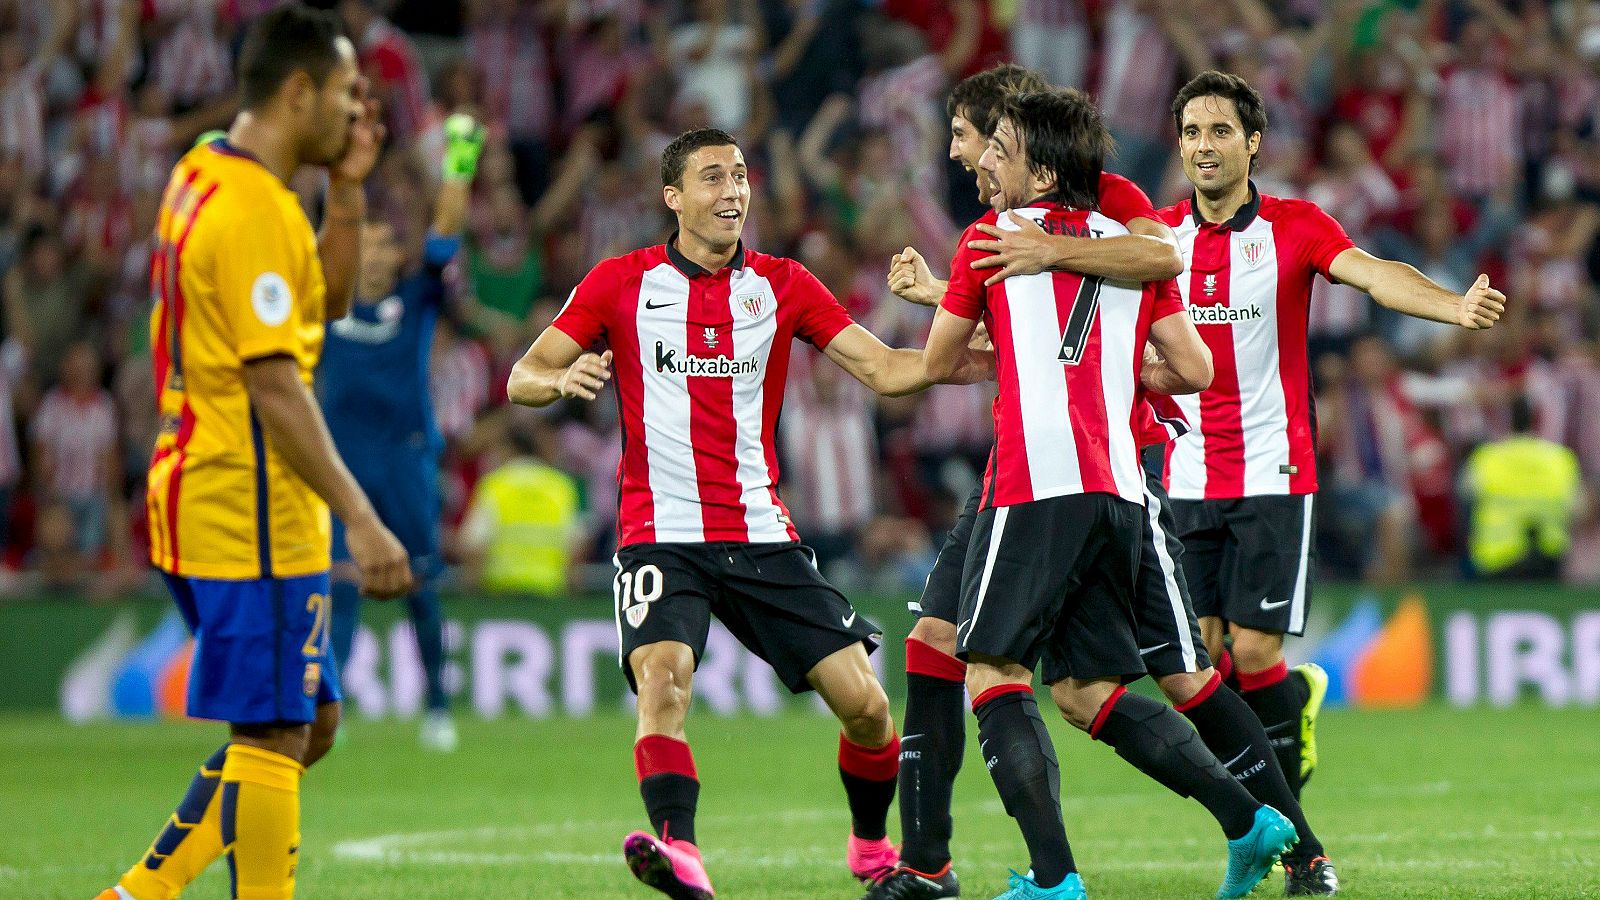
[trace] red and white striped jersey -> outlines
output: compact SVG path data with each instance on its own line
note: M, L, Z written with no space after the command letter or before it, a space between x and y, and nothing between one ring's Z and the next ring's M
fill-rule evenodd
M739 248L730 266L710 273L682 255L670 242L602 261L576 288L553 325L586 347L603 340L613 352L613 379L618 395L625 447L620 465L619 546L650 542L785 542L799 539L777 490L779 474L775 428L783 398L792 340L797 337L822 349L854 321L828 290L798 262Z
M1192 198L1160 212L1176 232L1186 271L1176 280L1186 307L1213 356L1214 380L1206 391L1174 398L1198 434L1168 445L1164 482L1173 499L1225 499L1261 495L1307 494L1317 490L1313 401L1307 346L1309 303L1315 275L1327 276L1335 257L1354 246L1339 223L1312 202L1261 195L1252 184L1252 198L1227 224L1201 223Z
M942 307L966 319L982 318L994 345L999 395L994 403L995 443L985 475L983 508L1001 507L1057 496L1085 493L1109 493L1142 505L1144 485L1137 452L1141 400L1138 373L1151 322L1183 310L1177 299L1154 284L1112 282L1068 272L1049 272L1009 278L990 288L984 288L985 270L972 270L968 240L982 239L977 224L995 224L998 215L991 211L976 222L961 239ZM1124 226L1098 212L1074 210L1052 203L1042 202L1013 211L1040 224L1047 232L1085 237L1112 237L1128 233ZM998 227L1014 230L1008 216Z

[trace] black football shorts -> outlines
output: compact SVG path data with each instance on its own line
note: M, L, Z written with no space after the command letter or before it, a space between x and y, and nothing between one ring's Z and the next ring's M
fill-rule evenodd
M618 573L614 581L615 612L620 638L619 662L631 688L638 691L628 658L636 648L661 641L677 641L689 645L699 665L713 615L750 651L771 665L783 683L795 694L811 689L806 676L817 663L837 651L860 641L870 653L881 644L881 629L862 615L817 570L811 550L798 543L709 542L705 543L639 543L620 548L615 558Z

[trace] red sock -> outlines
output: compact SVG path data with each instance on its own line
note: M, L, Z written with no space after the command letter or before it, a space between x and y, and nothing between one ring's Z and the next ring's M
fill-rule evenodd
M966 665L961 660L945 653L922 641L908 637L905 641L906 651L906 670L908 674L921 675L946 681L961 683L965 681Z
M888 810L893 801L899 766L900 742L897 734L882 748L869 748L853 743L841 732L839 742L838 763L852 817L852 833L863 840L879 840L886 837L886 823Z
M1249 672L1239 671L1238 676L1241 692L1258 691L1273 686L1287 679L1288 670L1285 660L1280 660L1274 665L1258 672Z
M651 734L637 740L634 749L635 764L641 792L650 820L659 837L695 843L694 821L699 791L699 784L691 751L686 742L658 734Z

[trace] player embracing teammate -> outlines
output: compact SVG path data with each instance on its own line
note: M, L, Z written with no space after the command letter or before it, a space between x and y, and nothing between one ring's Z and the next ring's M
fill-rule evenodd
M615 607L622 669L638 697L638 735L634 750L640 789L654 833L636 832L624 839L624 858L639 880L679 900L705 900L713 895L693 829L700 783L684 729L692 681L714 615L795 693L816 689L842 723L838 760L852 819L847 866L860 880L875 881L898 863L885 823L894 796L900 748L884 692L868 662L882 633L821 577L778 495L775 432L793 339L807 340L876 393L905 394L928 387L919 350L891 350L853 320L821 283L798 263L746 249L740 239L750 197L746 165L734 138L717 129L699 129L677 137L662 153L663 196L679 225L667 243L601 262L576 288L566 306L515 367L507 389L511 401L540 407L563 397L592 399L614 372L623 429ZM963 349L946 379L970 383L992 376L992 359Z
M1239 697L1216 681L1197 639L1180 557L1184 546L1173 539L1173 515L1157 480L1147 485L1147 527L1135 603L1146 666L1169 697L1190 718L1209 747L1254 794L1287 813L1297 824L1301 840L1286 857L1286 894L1332 894L1338 880L1298 807L1303 755L1314 765L1314 748L1302 755L1301 730L1310 737L1318 698L1304 690L1270 749L1260 723L1238 713ZM903 867L874 887L869 898L951 897L959 894L948 860L950 786L961 757L961 662L947 656L955 627L949 609L965 556L973 503L969 505L944 549L919 606L921 617L908 642L907 739L923 742L917 755L905 754L901 777ZM1091 240L1047 230L1012 215L1004 227L981 223L976 227L991 239L970 242L971 248L995 253L952 268L999 269L990 282L1053 268L1132 278L1164 277L1155 241L1123 238ZM1183 137L1184 163L1201 197L1214 189L1227 147L1217 145L1233 131L1249 149L1234 159L1228 187L1246 189L1235 209L1249 201L1248 168L1265 124L1258 96L1237 78L1210 72L1190 83L1173 107ZM1409 267L1374 259L1357 250L1336 262L1345 280L1371 291L1381 303L1407 313L1478 328L1493 324L1505 300L1482 279L1465 298L1442 290ZM951 94L952 156L976 168L962 147L988 118L995 90L1037 90L1043 82L1011 65L972 76ZM912 251L896 256L889 278L895 293L918 302L935 302L945 291ZM1212 93L1236 93L1249 118L1235 117L1231 126L1213 122L1205 136L1185 125L1185 110ZM1312 272L1289 273L1286 291L1273 284L1263 300L1274 304L1281 296L1290 306L1288 336L1294 335L1298 304L1298 346L1304 348L1305 311ZM1279 656L1271 679L1247 679L1245 697L1261 717L1273 686L1313 685L1314 667L1290 680ZM1186 431L1183 412L1169 399L1153 395L1164 415L1143 417L1149 443L1164 443ZM1195 317L1217 357L1218 379L1237 379L1237 364L1205 326L1239 318L1206 310ZM1173 234L1124 217L1120 197L1107 191L1112 175L1101 180L1101 208L1153 239ZM1185 241L1183 289L1197 283L1202 296L1216 283L1215 270L1194 274L1192 243ZM1220 615L1210 614L1206 636L1212 657L1231 668L1230 656L1221 646ZM1184 607L1188 624L1160 637L1162 602ZM1193 420L1205 408L1223 384L1214 384L1202 395L1183 398ZM1194 203L1163 211L1162 218L1181 228ZM1262 264L1264 241L1242 251L1248 264ZM1173 457L1202 438L1191 435L1166 452ZM1211 417L1208 432L1223 440L1224 424ZM1203 585L1214 605L1216 572ZM1224 572L1236 578L1242 567L1230 559ZM1309 419L1309 384L1300 410ZM1301 214L1316 207L1289 200ZM1279 373L1269 368L1258 377L1277 380ZM1316 215L1335 231L1339 228L1316 209ZM979 170L980 195L989 191ZM1243 125L1258 122L1253 135Z

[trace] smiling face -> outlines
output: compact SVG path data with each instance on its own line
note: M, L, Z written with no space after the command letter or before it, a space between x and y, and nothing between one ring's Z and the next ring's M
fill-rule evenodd
M1002 118L998 124L980 160L980 168L991 180L994 190L989 200L991 206L997 210L1017 209L1055 189L1054 181L1041 179L1032 170L1019 134L1010 120Z
M979 163L988 145L988 139L972 122L958 113L951 118L951 139L949 149L949 158L959 163L968 171L974 173L980 202L988 203L994 191L993 184L985 171L979 167Z
M725 252L739 240L747 213L750 197L747 168L740 149L732 145L714 145L695 149L686 159L682 176L678 183L666 185L663 190L666 204L676 214L681 234L691 238L716 252Z
M1186 175L1198 191L1210 196L1222 196L1235 189L1249 177L1251 158L1260 147L1261 133L1246 134L1234 102L1230 99L1213 95L1204 95L1190 100L1183 109L1180 133L1180 155Z

